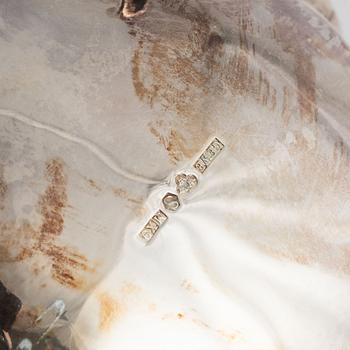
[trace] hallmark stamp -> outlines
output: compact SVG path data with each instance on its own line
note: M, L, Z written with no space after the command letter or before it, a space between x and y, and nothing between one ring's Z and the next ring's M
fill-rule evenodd
M169 192L163 197L162 201L164 208L170 211L174 211L173 212L178 210L181 204L180 203L179 197L175 194Z
M211 164L219 154L222 150L224 148L224 144L217 138L215 138L211 143L205 150L198 159L193 166L196 169L201 173L204 173L205 171Z
M162 198L163 209L172 212L176 212L181 206L180 198L190 192L198 186L198 177L194 174L179 173L175 176L176 194L168 191ZM168 216L160 209L149 219L149 220L143 228L138 234L139 238L147 245L154 239L158 231L164 224L168 220ZM193 165L196 170L203 174L223 149L225 145L217 138L215 138L204 151Z
M158 210L146 224L139 234L139 237L146 243L148 243L153 239L157 232L163 224L167 221L168 217L162 210Z
M175 180L177 193L181 194L188 193L194 188L198 185L198 179L195 175L191 174L186 174L183 173L176 175Z

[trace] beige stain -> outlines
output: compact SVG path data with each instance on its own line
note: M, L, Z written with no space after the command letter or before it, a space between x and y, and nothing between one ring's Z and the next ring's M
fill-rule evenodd
M97 299L98 297L99 305L99 329L100 331L104 331L109 330L111 326L116 320L120 314L121 312L119 302L114 298L106 292L105 292L98 294Z
M181 282L181 287L185 289L187 292L195 294L199 294L199 290L196 288L194 286L191 282L187 280L183 280L182 284Z
M154 303L150 303L148 306L148 311L154 313L152 312L156 312L157 308L157 305Z
M175 320L182 322L190 322L201 329L206 332L210 332L212 335L217 336L228 342L244 342L244 338L240 332L236 331L234 332L216 328L212 326L198 318L194 318L193 315L189 315L182 311L181 311L174 314L170 313L164 314L161 319L164 321Z
M134 294L139 293L142 291L142 288L133 283L129 282L124 282L121 288L120 287L120 291L124 297L130 296Z
M127 313L130 306L136 296L140 297L140 293L142 292L142 288L134 284L129 282L124 282L121 286L117 291L117 297L106 291L100 291L96 293L96 298L98 302L99 306L99 323L98 327L100 331L108 331L111 327L114 324L120 320L122 316ZM155 304L149 304L147 309L151 312L153 312L157 309Z
M106 291L100 291L95 294L99 305L99 322L98 327L100 331L107 331L119 321L121 321L122 317L136 307L136 311L140 308L149 313L159 315L160 310L156 303L149 301L142 287L130 282L125 281L117 290L116 295L111 295L111 293ZM236 331L228 331L224 329L212 327L207 323L194 316L195 309L188 313L181 310L175 313L167 313L162 315L161 318L164 321L168 321L189 322L206 331L210 332L214 335L219 337L228 342L244 341L244 339L240 332ZM181 286L190 292L197 294L192 285L185 279Z

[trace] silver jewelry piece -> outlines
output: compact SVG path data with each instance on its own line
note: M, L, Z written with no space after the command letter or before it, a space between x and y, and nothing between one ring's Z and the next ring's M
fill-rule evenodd
M139 234L139 236L145 243L149 243L154 237L157 232L163 224L167 221L168 217L167 216L162 210L158 210L147 223L144 227Z
M197 169L200 173L204 173L205 171L219 154L222 150L224 148L224 144L217 138L216 137L201 155L194 165L193 165L195 169Z

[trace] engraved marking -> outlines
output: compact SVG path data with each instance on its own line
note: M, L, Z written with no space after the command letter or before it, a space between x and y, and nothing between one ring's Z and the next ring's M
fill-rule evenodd
M173 211L173 212L179 209L180 205L180 202L178 196L175 194L169 192L163 197L162 202L166 210Z
M215 138L211 143L205 150L198 159L193 166L196 169L201 173L204 173L207 168L209 167L216 157L217 157L224 147L224 144L217 138Z
M150 242L154 237L157 232L163 224L167 221L168 217L167 216L162 210L158 210L148 222L139 234L139 237L146 243L150 243Z
M195 187L198 185L198 180L196 176L192 174L188 175L188 174L181 173L176 176L175 179L177 193L182 194L190 192Z
M198 160L192 166L202 174L207 169L223 149L224 145L218 138L214 138L213 140L200 156ZM168 216L163 211L159 209L146 224L138 235L140 239L144 241L147 244L151 242L162 225L168 220ZM198 185L198 178L193 174L181 173L175 176L176 192L180 195L185 194L189 192ZM181 206L179 198L176 194L167 192L162 199L162 203L165 209L174 212Z

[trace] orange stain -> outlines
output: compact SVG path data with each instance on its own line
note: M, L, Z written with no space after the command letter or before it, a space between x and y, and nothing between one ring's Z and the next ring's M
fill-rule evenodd
M98 298L100 306L99 313L99 330L104 331L108 330L113 322L115 322L120 312L120 306L117 300L116 300L107 293L105 292L104 292L100 294L99 293Z

